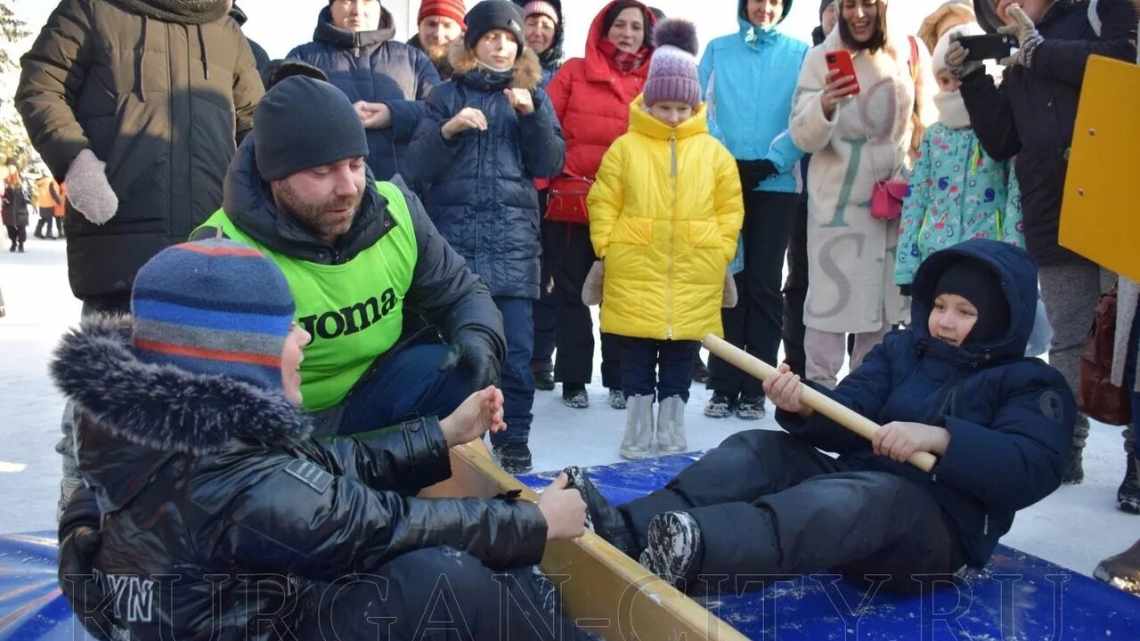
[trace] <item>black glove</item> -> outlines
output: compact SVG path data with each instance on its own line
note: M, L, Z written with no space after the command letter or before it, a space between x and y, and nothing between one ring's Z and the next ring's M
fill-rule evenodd
M769 160L753 160L751 161L738 161L742 187L743 191L748 192L753 191L765 180L778 174L779 170L773 162Z
M59 537L60 541L58 579L61 590L80 622L90 635L100 641L110 641L115 625L111 617L113 595L104 591L103 583L96 578L94 571L94 560L100 545L99 514L93 493L84 486L75 492L60 520Z
M900 294L904 297L912 297L912 284L906 284L904 285L899 285Z
M502 355L491 335L487 332L473 327L469 327L460 330L451 340L450 352L439 369L445 370L461 366L471 372L474 390L480 390L490 385L500 385Z

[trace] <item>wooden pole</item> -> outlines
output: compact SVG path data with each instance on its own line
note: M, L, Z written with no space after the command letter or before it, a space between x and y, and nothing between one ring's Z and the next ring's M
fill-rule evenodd
M801 397L801 403L870 441L881 426L810 387L805 385ZM713 354L763 382L777 373L776 368L751 355L717 336L709 334L703 341L704 346ZM935 456L927 452L916 452L908 461L925 472L930 472L938 460Z

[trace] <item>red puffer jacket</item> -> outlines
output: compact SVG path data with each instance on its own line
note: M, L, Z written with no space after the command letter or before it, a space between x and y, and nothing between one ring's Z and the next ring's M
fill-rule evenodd
M594 179L603 156L613 142L627 131L629 122L629 106L641 92L649 70L649 59L638 69L626 74L617 71L598 47L605 37L603 22L606 14L619 0L607 4L593 20L587 41L585 58L575 58L566 62L546 88L562 127L566 143L566 159L563 174ZM655 21L653 14L642 6L648 24L652 25Z

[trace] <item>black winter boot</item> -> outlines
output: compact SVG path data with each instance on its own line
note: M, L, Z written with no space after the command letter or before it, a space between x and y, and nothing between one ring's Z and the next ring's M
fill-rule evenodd
M1128 454L1126 472L1123 480L1118 489L1117 498L1118 509L1133 514L1140 514L1140 460L1135 453Z
M678 511L656 515L650 522L648 528L648 546L640 557L640 563L652 572L678 589L685 590L689 583L696 579L703 553L702 540L700 526L689 513Z
M620 511L613 507L597 489L582 469L576 466L571 466L563 470L569 480L567 488L573 488L578 490L587 506L587 527L626 555L635 558L636 552L636 544L634 536Z
M514 475L525 474L532 470L532 454L527 443L508 443L492 448L502 470Z
M1140 539L1127 550L1104 560L1098 565L1094 572L1094 577L1128 593L1140 596Z
M1082 483L1084 479L1082 462L1083 456L1083 448L1071 448L1069 465L1062 478L1062 483L1066 484L1075 485Z

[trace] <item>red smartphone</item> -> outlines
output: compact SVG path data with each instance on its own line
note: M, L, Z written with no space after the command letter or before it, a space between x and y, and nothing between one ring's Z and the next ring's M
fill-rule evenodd
M829 71L838 71L841 76L848 76L855 80L855 89L851 95L858 95L860 91L852 57L850 52L845 50L836 50L838 51L828 52L825 56L826 61Z

